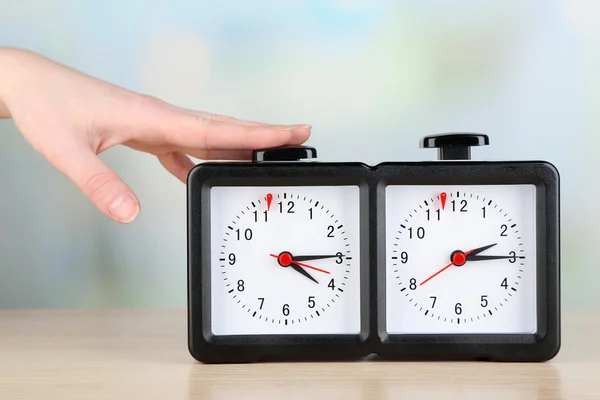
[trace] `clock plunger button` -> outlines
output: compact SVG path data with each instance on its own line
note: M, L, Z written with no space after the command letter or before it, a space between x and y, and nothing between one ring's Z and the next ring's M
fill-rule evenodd
M314 147L302 146L284 146L286 147L281 147L257 150L253 150L253 162L265 162L300 161L313 159L317 157L317 152Z
M451 261L454 265L459 267L464 265L466 262L466 256L464 252L457 250L452 253L451 257Z
M422 138L420 146L422 148L438 148L438 160L470 160L471 147L476 146L482 146L489 145L489 138L487 134L473 133L446 133L442 134L432 135Z
M293 260L291 253L287 252L282 252L279 256L278 260L279 264L283 267L287 267L290 266Z

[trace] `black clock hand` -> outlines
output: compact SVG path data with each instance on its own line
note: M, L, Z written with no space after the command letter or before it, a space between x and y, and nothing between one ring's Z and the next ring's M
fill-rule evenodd
M298 262L313 260L321 259L334 258L339 256L337 255L308 255L306 256L295 256L293 257L294 261L300 261Z
M466 258L467 261L483 261L488 260L509 259L523 259L526 257L522 256L501 256L477 255L472 257L471 258L469 254Z
M290 267L293 269L297 272L303 275L309 279L313 281L318 284L318 281L313 278L308 272L299 265L291 262Z
M474 256L498 244L496 243L493 244L477 248L472 250L467 257L467 261L471 259Z

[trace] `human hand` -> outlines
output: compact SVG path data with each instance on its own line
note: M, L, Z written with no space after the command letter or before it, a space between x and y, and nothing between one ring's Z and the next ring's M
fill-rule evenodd
M61 65L39 55L23 50L0 48L0 116L8 114L33 148L57 169L71 179L102 212L116 221L126 223L133 221L141 211L139 201L129 186L110 169L97 155L115 146L122 145L157 156L161 164L172 174L185 183L189 172L194 165L188 156L204 160L217 159L237 160L250 158L252 149L304 143L310 135L312 129L306 125L273 125L239 120L234 118L175 107L155 98L132 92Z

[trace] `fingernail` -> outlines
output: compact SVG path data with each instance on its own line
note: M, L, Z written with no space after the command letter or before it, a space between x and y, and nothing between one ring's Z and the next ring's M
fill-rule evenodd
M310 129L313 127L310 125L294 125L293 127L301 129Z
M119 222L127 224L135 220L139 213L139 205L131 196L127 195L123 195L112 201L109 207L109 213L119 221Z

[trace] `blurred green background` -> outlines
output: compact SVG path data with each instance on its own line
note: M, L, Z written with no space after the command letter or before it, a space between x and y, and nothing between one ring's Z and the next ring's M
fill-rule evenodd
M480 131L491 135L491 147L474 149L475 159L546 159L559 167L562 179L562 284L564 305L599 306L594 250L600 240L597 179L600 163L597 153L600 129L600 2L592 0L397 1L373 0L231 0L222 2L194 0L0 0L0 44L27 48L105 80L186 107L274 123L308 123L314 126L309 144L317 146L323 161L379 161L435 159L436 153L417 148L422 135L451 131ZM72 183L51 167L27 145L10 120L0 122L0 308L51 307L183 307L186 303L186 187L166 173L154 157L121 147L101 155L133 188L142 201L142 214L131 226L121 226L103 217Z

